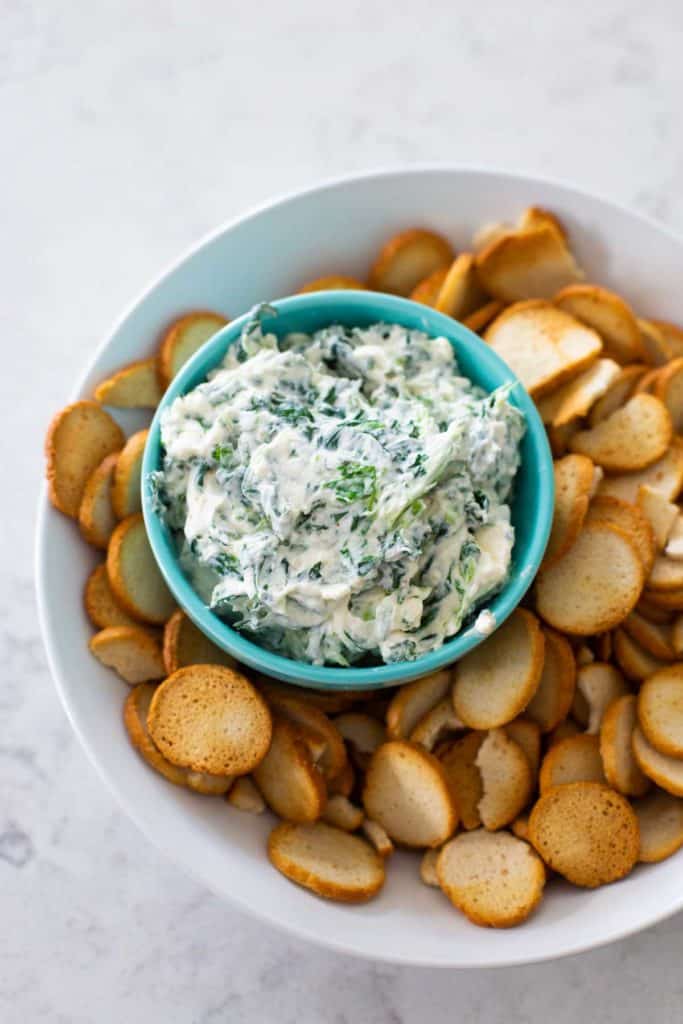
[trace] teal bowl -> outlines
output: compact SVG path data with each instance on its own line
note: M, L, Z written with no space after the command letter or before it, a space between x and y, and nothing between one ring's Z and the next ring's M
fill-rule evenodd
M424 331L432 337L443 336L451 342L462 373L488 392L503 384L512 383L511 400L525 415L527 429L521 445L521 465L517 475L511 511L515 537L509 580L487 605L499 626L512 612L533 582L547 543L552 520L554 498L553 465L546 432L534 404L510 369L481 339L458 322L423 305L402 298L373 292L339 290L304 294L272 302L278 314L264 318L264 328L280 337L294 331L310 333L334 322L347 326L366 326L382 321ZM266 650L241 635L210 610L197 595L179 565L175 544L169 530L154 510L148 480L161 463L160 420L165 408L206 379L206 375L221 362L229 346L238 340L249 314L233 321L211 338L179 372L162 398L150 429L143 462L142 481L143 511L147 532L156 561L174 597L198 628L218 646L252 669L294 684L325 689L375 689L405 683L452 663L485 639L470 625L441 647L412 661L364 667L328 667L299 662Z

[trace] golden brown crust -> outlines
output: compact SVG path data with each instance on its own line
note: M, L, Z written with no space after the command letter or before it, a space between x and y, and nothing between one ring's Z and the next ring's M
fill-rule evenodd
M443 266L438 268L417 284L408 297L412 300L431 307L434 307L442 285L448 273L448 266Z
M201 632L181 609L177 609L165 624L163 635L163 656L167 675L171 675L180 668L195 664L209 663L237 667L234 659L215 645Z
M539 788L541 795L555 787L582 781L591 782L606 782L600 752L599 738L595 735L584 733L568 737L554 744L548 751L543 760L539 776Z
M268 805L280 818L297 823L315 822L322 814L327 798L327 792L323 776L314 763L308 746L302 737L299 729L290 722L276 717L273 723L272 741L266 755L253 771L254 780Z
M578 537L588 510L595 471L595 467L591 459L582 455L570 454L554 462L555 498L553 521L551 532L544 558L544 565L549 565L563 556Z
M84 590L84 605L91 622L99 629L115 626L138 625L137 620L133 619L117 602L110 585L106 568L106 564L102 563L94 569L88 578Z
M504 307L503 303L495 299L486 303L463 319L463 322L466 327L476 333L482 332L502 311Z
M103 381L95 388L94 397L100 403L119 408L155 408L161 400L162 394L156 371L156 360L154 357L131 362Z
M508 302L531 299L550 299L562 288L581 279L582 274L566 244L566 240L553 224L546 221L524 230L508 232L493 240L477 253L476 263L479 276L486 291L497 299Z
M529 833L531 842L546 864L575 885L592 888L618 880L629 873L637 861L639 853L639 831L637 818L627 799L600 782L579 781L555 787L543 794L534 806L529 819Z
M112 505L112 484L119 453L115 452L106 457L95 469L87 480L78 512L78 519L81 533L86 541L101 550L106 550L117 520Z
M667 450L673 435L673 425L669 411L661 400L649 394L637 394L624 405L594 427L576 432L568 443L571 450L586 455L609 473L631 472L646 468L661 458Z
M614 526L631 538L639 553L645 576L650 574L656 555L656 545L652 527L640 507L619 498L607 495L597 495L590 504L585 522L590 524L599 522Z
M596 330L603 339L607 353L621 363L629 363L644 356L641 340L641 333L635 315L622 298L611 291L593 284L581 283L570 285L558 293L553 300L559 307Z
M182 365L196 349L229 322L222 314L209 311L195 311L185 315L174 322L165 333L158 351L156 364L160 387L165 390ZM191 332L195 335L190 343Z
M175 609L175 603L162 578L153 556L146 534L142 515L137 514L128 517L118 524L111 537L107 553L107 569L109 581L117 601L135 620L162 626Z
M661 753L679 759L683 758L683 665L679 663L663 668L645 680L640 689L637 700L637 713L640 726L649 743Z
M655 783L663 789L675 796L683 797L683 760L662 753L650 744L639 726L633 730L632 746L635 759L642 772Z
M141 511L141 470L143 454L149 431L145 429L130 436L118 456L114 471L111 492L112 506L116 517L120 520Z
M444 237L432 231L421 228L413 228L401 232L388 240L382 247L370 272L369 285L373 290L404 295L409 295L420 282L435 270L452 262L454 258L454 253L451 245Z
M565 637L548 627L542 627L545 640L544 653L544 662L539 684L533 697L525 709L524 714L534 722L541 731L549 732L556 728L566 717L571 707L576 687L576 663L571 646Z
M148 681L161 679L164 675L164 667L160 647L155 637L142 626L113 626L102 629L91 638L89 647L93 655L105 666L113 669L126 682L132 685Z
M304 728L322 743L322 753L317 763L325 778L331 780L343 772L347 759L346 747L340 732L324 712L310 704L289 695L284 695L273 689L266 689L263 695L271 708L276 715Z
M458 810L463 828L470 830L477 828L481 825L479 803L483 794L483 787L480 770L475 763L479 749L487 733L473 731L451 743L439 756L453 800Z
M651 786L650 781L639 768L633 753L632 736L636 723L636 696L627 694L612 702L603 716L600 732L600 752L606 779L613 788L624 795L634 797L643 796Z
M272 864L289 879L324 898L345 903L356 903L368 901L381 889L385 879L384 859L364 840L321 822L310 824L294 824L283 822L274 828L268 839L268 855Z
M420 721L428 712L447 696L451 688L452 680L450 670L444 669L431 674L397 689L386 712L387 735L393 739L407 739Z
M665 792L656 790L643 799L634 802L633 807L638 818L640 833L640 850L639 861L647 863L660 862L672 855L683 846L683 801Z
M45 440L46 468L49 501L60 511L73 518L77 516L88 479L105 457L119 450L124 442L124 435L120 427L97 402L82 400L69 405L54 416L49 426Z

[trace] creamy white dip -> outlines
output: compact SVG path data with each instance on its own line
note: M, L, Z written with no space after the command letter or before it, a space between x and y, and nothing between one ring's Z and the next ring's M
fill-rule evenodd
M332 325L309 336L263 334L258 313L207 381L173 402L162 417L163 465L152 481L159 507L179 539L182 565L205 602L240 631L262 645L299 661L345 665L367 658L389 662L411 660L442 645L507 578L514 539L508 502L519 461L519 443L525 429L522 414L509 403L506 388L487 395L459 374L450 342L388 323L353 329Z

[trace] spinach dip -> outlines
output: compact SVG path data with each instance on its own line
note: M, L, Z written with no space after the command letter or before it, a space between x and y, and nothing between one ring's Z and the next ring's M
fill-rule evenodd
M205 603L248 638L290 658L317 664L349 665L360 660L391 662L411 660L444 644L507 579L514 539L508 502L520 459L519 446L524 430L523 416L508 400L508 387L487 394L460 375L449 341L385 322L362 328L331 325L311 335L293 334L281 339L262 330L261 317L275 312L266 306L259 308L218 369L190 393L176 399L161 417L163 463L151 481L158 509L178 539L182 566Z

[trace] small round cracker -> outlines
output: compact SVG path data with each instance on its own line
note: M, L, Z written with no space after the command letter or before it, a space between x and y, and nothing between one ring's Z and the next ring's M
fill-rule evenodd
M646 577L651 570L656 556L656 545L651 525L640 508L635 505L616 497L599 495L592 500L585 520L587 524L599 522L612 525L630 537L636 546L642 562Z
M107 456L95 469L86 482L78 512L79 527L85 540L99 549L106 550L117 521L112 502L112 486L118 455L116 452Z
M411 742L418 744L431 751L446 737L465 728L464 724L455 715L450 694L432 708L418 723L411 733L409 738Z
M544 640L537 617L525 609L517 608L507 620L488 639L466 655L456 664L453 700L456 716L473 729L489 729L507 724L522 712L536 692L542 674L544 655Z
M571 646L565 637L546 626L543 630L545 642L544 662L539 684L534 695L525 710L525 715L529 718L544 732L552 731L568 714L572 704L576 683L576 663Z
M656 658L666 661L672 661L676 657L672 641L672 629L668 623L659 623L653 622L641 615L636 608L623 620L622 627L629 636L645 650Z
M307 731L322 744L320 755L316 762L326 779L332 779L343 771L347 760L347 754L344 741L338 729L323 711L299 699L271 690L264 694L269 705L278 716L287 720Z
M45 443L45 451L47 462L48 497L52 504L63 513L73 518L77 517L88 479L106 457L121 449L125 439L122 430L109 414L95 401L81 400L68 406L55 415L49 426Z
M324 898L347 903L366 902L381 889L385 879L384 859L365 840L321 822L310 824L293 824L284 822L274 828L268 839L268 853L270 861L286 878Z
M148 724L151 737L164 756L175 764L213 774L246 774L259 765L267 753L271 738L271 717L267 705L245 676L227 667L212 665L196 665L180 669L168 678L157 688L150 709Z
M554 462L555 498L553 521L551 532L544 558L544 565L550 565L568 551L578 536L587 513L590 500L595 468L593 462L584 455L568 455Z
M431 887L440 888L436 867L437 862L440 851L436 849L429 849L424 852L420 862L420 877L423 883Z
M675 500L683 486L683 441L675 437L667 452L657 461L643 470L605 477L599 484L598 495L610 495L635 504L637 500L640 486L647 485L659 491L671 501Z
M448 273L448 266L440 266L424 279L420 281L410 294L409 299L431 307L434 307L442 285Z
M479 281L474 259L471 253L464 252L459 254L450 267L440 289L434 306L438 311L461 321L466 317L477 310L487 299L487 294L482 287Z
M478 805L479 816L484 827L490 831L496 831L511 823L525 807L530 798L534 781L529 760L520 746L506 734L505 729L493 729L488 732L477 753L475 763L481 774L483 793Z
M641 558L632 539L609 524L599 522L585 525L571 549L557 562L539 573L536 584L536 608L546 622L557 629L575 635L592 635L613 628L632 610L640 596L644 580L644 573Z
M196 627L182 609L177 609L165 624L163 636L163 657L167 675L171 675L180 668L195 664L215 664L236 667L236 662L229 654L218 647Z
M617 410L632 396L639 382L647 371L647 365L640 363L622 367L619 375L613 382L602 397L598 399L592 407L588 416L589 425L593 427Z
M97 628L102 629L112 626L129 626L138 625L137 620L133 619L118 603L111 588L105 564L103 563L94 569L86 582L84 593L84 603L87 614L92 622Z
M652 863L661 861L672 855L683 846L683 800L661 791L654 791L643 799L635 801L633 806L639 822L640 838L640 853L639 858L640 862Z
M452 677L450 669L443 669L421 678L398 689L392 699L386 713L387 736L394 739L408 738L418 724L430 710L448 695L452 684Z
M629 363L642 357L641 333L635 315L623 299L611 291L593 284L580 283L568 286L557 294L554 299L555 305L597 331L603 340L607 354L621 363Z
M683 759L683 664L678 663L660 670L645 680L638 694L638 718L641 729L648 740L660 753Z
M112 535L107 552L107 570L111 586L117 600L129 614L140 621L161 625L168 619L175 609L175 602L162 577L149 544L142 515L138 514L128 517L118 524Z
M554 744L546 754L542 762L539 777L539 788L542 795L555 787L582 781L591 782L606 782L600 752L599 737L585 733L568 737Z
M374 290L408 296L416 286L438 268L451 264L455 256L451 244L442 236L432 231L413 227L394 236L383 245L370 272L369 285Z
M546 221L524 230L507 232L492 241L477 253L477 269L484 288L494 297L509 302L538 298L549 299L561 289L579 280L582 275L562 235L553 224Z
M123 519L130 515L140 512L142 503L141 494L141 475L144 450L149 431L141 430L128 438L116 461L111 492L111 500L114 513L118 519Z
M363 804L368 815L384 827L387 833L393 840L412 847L436 847L448 839L457 826L458 816L442 766L436 758L422 748L401 740L392 740L378 748L368 766L363 793Z
M467 831L480 827L481 821L478 806L483 794L483 787L480 771L476 764L476 759L479 749L485 738L486 733L473 731L451 743L439 758L445 773L447 782L459 814L462 825Z
M529 833L531 842L546 864L575 885L592 888L618 880L629 873L637 861L639 853L639 833L637 816L626 799L602 783L579 781L555 787L543 794L533 808L529 820Z
M140 626L123 625L104 628L93 636L89 643L90 652L105 666L113 669L126 682L133 685L151 680L161 679L165 673L161 649L157 640L148 630Z
M589 665L583 666L577 672L577 691L581 693L586 703L588 713L586 725L588 734L598 734L605 711L613 701L627 693L628 689L623 676L613 665L602 662L594 662Z
M442 889L454 905L476 924L491 927L509 927L521 923L529 916L541 900L546 878L545 866L530 846L522 840L504 832L493 834L482 829L456 837L444 846L437 859L437 876Z
M637 763L643 773L660 787L675 796L683 797L683 760L663 754L650 744L639 726L633 730L632 742L633 752Z
M647 587L649 591L675 591L683 589L683 561L672 559L663 554L659 554L656 558L647 580Z
M634 640L624 629L618 629L613 632L614 658L621 670L627 678L635 681L642 680L665 666L666 663L655 657Z
M506 733L523 751L530 765L534 782L537 777L540 762L541 740L541 731L537 723L525 717L520 717L509 723L504 728Z
M504 309L504 304L498 300L491 300L463 319L463 324L475 333L481 333L499 314Z
M638 324L641 334L641 342L646 362L655 367L663 367L673 358L673 351L663 332L653 321L638 318Z
M665 340L669 350L674 358L683 356L683 328L670 322L651 318L648 322L656 327Z
M625 796L643 796L651 786L650 781L640 769L633 754L632 739L634 729L637 723L636 696L627 694L612 702L604 714L600 731L600 750L605 776L610 785Z
M314 822L322 815L327 798L327 792L323 775L313 762L310 751L298 728L290 722L276 717L273 723L272 739L266 755L253 771L253 777L268 806L281 818L296 823Z
M340 274L334 274L317 278L306 283L297 290L297 294L304 294L314 292L333 290L366 290L366 286L360 281L354 277Z
M673 425L668 409L660 399L647 394L638 394L627 401L624 405L594 427L579 431L572 436L569 446L572 451L586 455L608 472L628 472L645 468L660 459L669 447L673 434Z
M165 390L179 370L200 347L227 324L228 320L220 314L208 311L196 311L185 315L173 323L166 332L161 342L157 357L157 371L161 388Z
M156 358L149 358L130 363L96 386L94 394L96 401L116 408L155 408L161 400L162 394L156 370Z

